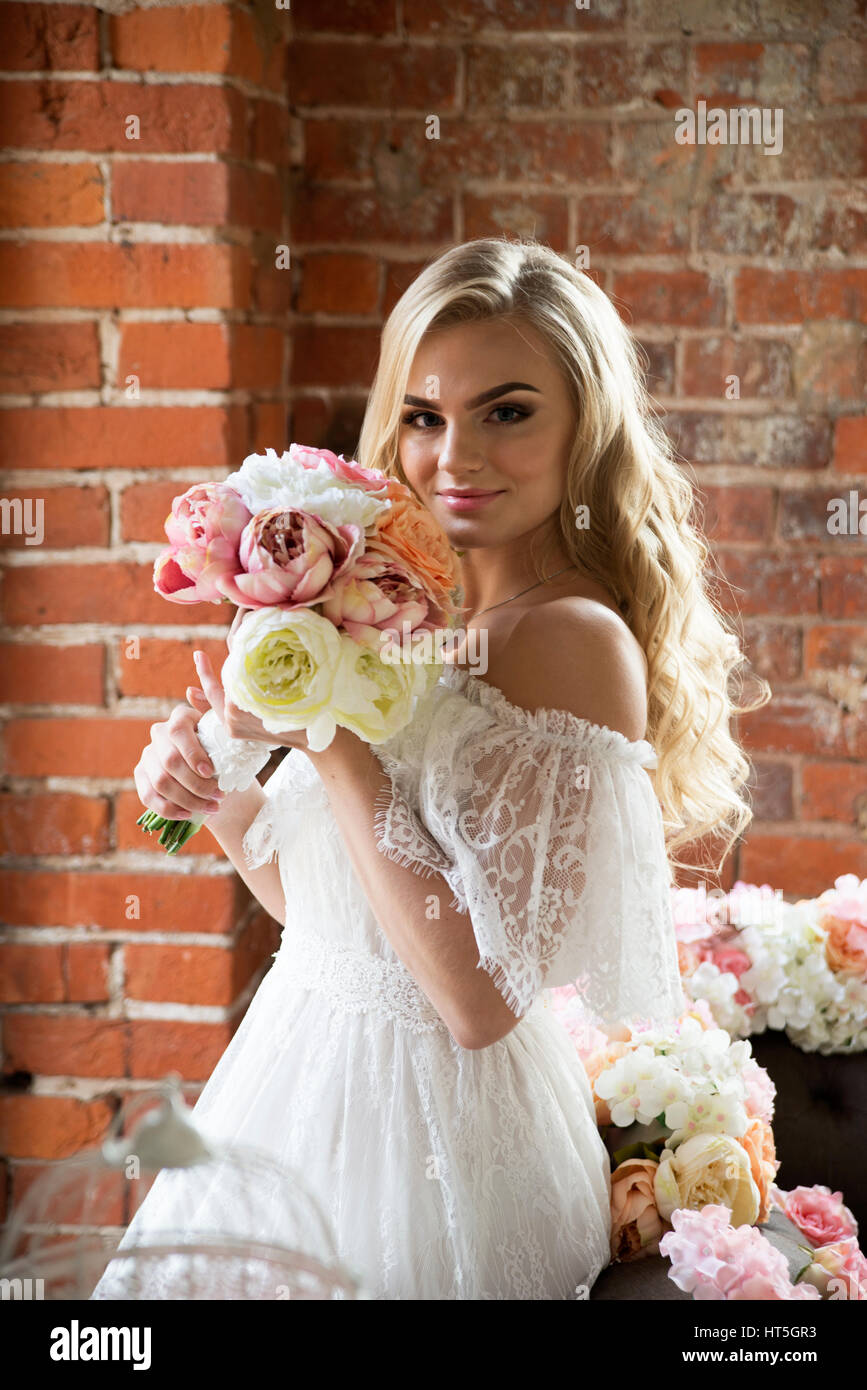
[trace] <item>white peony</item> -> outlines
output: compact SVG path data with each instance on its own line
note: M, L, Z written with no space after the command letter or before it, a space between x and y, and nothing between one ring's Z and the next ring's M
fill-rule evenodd
M246 507L253 514L272 507L291 507L314 513L327 522L337 525L355 523L365 528L371 526L382 512L391 508L391 502L336 476L324 459L319 459L314 468L305 467L286 450L279 456L270 446L263 455L251 454L244 459L240 469L226 478L225 483L239 493Z

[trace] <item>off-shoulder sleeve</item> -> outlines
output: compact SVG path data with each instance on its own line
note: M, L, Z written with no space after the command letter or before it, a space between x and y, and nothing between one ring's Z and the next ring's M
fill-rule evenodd
M416 785L411 773L385 791L390 814L379 822L379 848L424 872L440 871L454 893L454 906L470 915L480 960L513 1011L523 1016L541 989L573 983L590 1014L606 1026L642 1019L669 1023L683 1011L661 811L645 768L656 764L651 746L558 710L528 712L510 704L495 688L486 686L480 700L444 700L426 738Z

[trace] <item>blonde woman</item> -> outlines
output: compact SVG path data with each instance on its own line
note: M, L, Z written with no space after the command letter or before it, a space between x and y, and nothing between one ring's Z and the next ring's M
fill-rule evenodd
M327 751L310 754L303 734L286 734L290 752L266 786L220 797L201 773L196 719L212 703L234 736L275 741L256 720L225 704L213 670L199 658L201 690L155 729L135 773L141 800L167 817L187 816L221 801L209 824L258 900L284 925L281 948L234 1038L197 1101L196 1118L213 1134L266 1148L304 1175L321 1199L343 1258L380 1299L580 1299L609 1260L609 1159L597 1130L589 1085L573 1045L544 997L546 988L576 981L589 1020L614 1033L638 1018L672 1022L683 1009L669 896L674 847L716 831L731 845L752 815L739 793L749 768L728 727L735 706L728 677L744 657L705 588L706 547L689 521L693 495L649 406L632 337L601 288L536 241L485 239L454 247L424 269L388 317L357 458L408 483L461 554L464 627L487 638L487 669L471 669L469 640L459 647L406 730L376 749L342 728ZM200 1213L172 1211L171 1174L163 1173L125 1239L231 1206L231 1192L205 1192ZM165 1284L133 1296L110 1267L95 1297L171 1296Z

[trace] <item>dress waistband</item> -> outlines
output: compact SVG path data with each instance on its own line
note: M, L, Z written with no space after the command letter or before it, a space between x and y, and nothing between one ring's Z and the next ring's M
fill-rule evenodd
M311 930L288 926L285 930L280 950L275 955L275 969L279 969L281 980L298 987L323 992L332 1006L348 1013L377 1013L415 1033L448 1031L446 1025L402 962L388 960L366 951L338 944Z

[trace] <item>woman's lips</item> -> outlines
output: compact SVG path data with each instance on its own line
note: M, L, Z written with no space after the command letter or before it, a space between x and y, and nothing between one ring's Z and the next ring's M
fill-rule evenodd
M440 492L438 495L444 504L451 510L458 512L464 512L478 509L490 502L496 497L503 494L501 490L458 494L454 493Z

